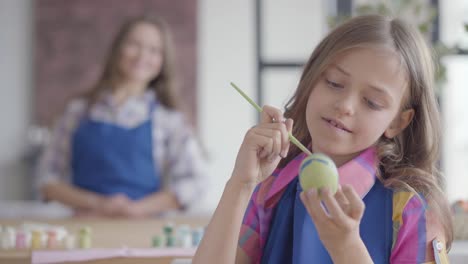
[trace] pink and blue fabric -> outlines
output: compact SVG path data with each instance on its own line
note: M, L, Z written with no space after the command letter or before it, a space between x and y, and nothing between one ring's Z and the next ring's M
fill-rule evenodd
M375 263L422 263L434 261L433 248L433 240L438 236L442 235L440 226L435 224L423 198L415 193L393 190L385 187L376 177L378 166L378 160L374 148L369 148L352 160L338 168L340 185L350 184L361 197L366 205L366 209L360 227L361 237ZM308 263L312 261L319 263L332 263L327 251L321 243L314 226L311 220L298 196L302 190L297 180L299 167L306 154L300 154L283 168L276 169L273 174L257 186L252 196L244 217L239 240L239 246L249 257L253 263Z

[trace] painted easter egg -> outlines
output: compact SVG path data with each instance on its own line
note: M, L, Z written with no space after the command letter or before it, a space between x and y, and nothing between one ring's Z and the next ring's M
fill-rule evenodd
M325 155L320 153L314 153L303 160L300 166L299 177L300 184L303 190L307 190L311 188L319 189L323 187L329 187L333 195L337 191L338 183L338 171L332 159Z

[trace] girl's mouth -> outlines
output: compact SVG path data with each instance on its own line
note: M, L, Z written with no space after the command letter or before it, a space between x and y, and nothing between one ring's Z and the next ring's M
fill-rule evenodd
M330 125L344 131L348 133L352 133L352 131L345 127L340 121L332 119L324 118L322 119L327 122Z

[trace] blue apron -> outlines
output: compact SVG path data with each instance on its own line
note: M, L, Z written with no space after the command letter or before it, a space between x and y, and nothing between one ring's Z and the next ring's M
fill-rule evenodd
M287 187L276 207L269 233L263 252L261 263L270 264L277 264L292 263L296 264L315 263L333 263L327 251L319 239L316 229L299 196L301 189L297 176ZM392 212L393 214L393 191L384 187L380 181L377 179L374 185L369 192L363 199L366 207L360 226L360 235L370 254L374 263L389 263L391 251L393 231Z
M71 164L72 174L72 183L78 187L105 195L110 195L120 193L125 194L130 198L134 200L140 199L160 189L160 171L153 157L152 122L151 116L148 121L134 128L125 128L113 124L91 120L90 118L83 118L73 135ZM157 105L153 103L150 110L152 113Z

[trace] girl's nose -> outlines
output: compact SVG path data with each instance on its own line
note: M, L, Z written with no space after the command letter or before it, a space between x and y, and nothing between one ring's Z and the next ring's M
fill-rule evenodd
M355 111L355 97L354 99L352 95L342 95L335 103L335 111L340 115L353 115Z

